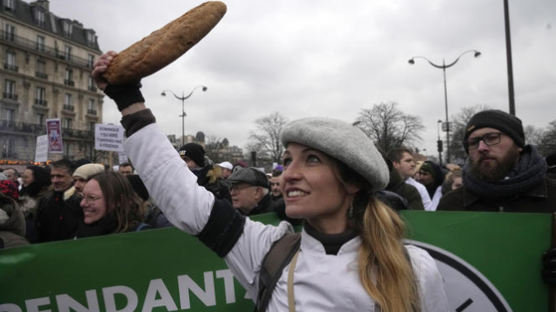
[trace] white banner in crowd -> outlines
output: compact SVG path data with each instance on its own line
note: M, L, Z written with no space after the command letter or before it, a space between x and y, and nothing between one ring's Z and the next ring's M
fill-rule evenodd
M48 140L48 149L50 153L59 153L59 154L63 153L63 146L61 126L61 122L59 118L54 119L46 119L46 125Z
M124 131L123 127L118 125L104 124L95 124L95 149L98 150L108 151L123 152Z
M35 162L46 162L48 157L48 150L49 144L48 135L40 135L42 136L37 136L36 146L35 157Z

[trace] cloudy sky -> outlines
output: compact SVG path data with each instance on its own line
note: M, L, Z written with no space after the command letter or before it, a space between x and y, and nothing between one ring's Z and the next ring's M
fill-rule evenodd
M186 102L185 132L190 135L202 130L208 136L227 138L234 145L245 146L250 131L255 129L254 120L269 113L280 112L290 120L310 116L329 116L353 122L361 110L381 102L395 101L404 112L421 117L426 129L421 147L427 149L427 154L436 154L437 121L445 117L442 70L433 67L421 59L412 66L406 61L413 56L424 56L436 63L450 63L466 50L477 49L483 54L479 59L468 53L454 66L447 70L448 103L450 116L467 106L483 105L509 111L503 9L503 0L412 0L292 1L230 0L226 2L228 10L221 22L194 48L169 66L143 80L143 94L165 132L169 134L181 135L181 102L174 98L160 96L162 90L169 89L180 95L201 84L209 87L207 92L196 91ZM537 0L523 1L509 0L515 89L516 112L526 125L545 127L556 118L556 74L554 60L556 53L556 2L552 0ZM180 0L98 0L92 1L50 0L50 9L55 15L75 19L96 31L101 49L120 51L202 2ZM105 99L103 122L118 123L119 115L112 101Z

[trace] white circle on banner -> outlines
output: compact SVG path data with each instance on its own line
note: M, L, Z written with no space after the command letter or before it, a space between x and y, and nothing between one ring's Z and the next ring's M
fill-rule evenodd
M451 311L462 312L501 312L512 311L508 303L495 286L473 266L454 254L447 251L437 246L413 240L405 240L406 243L417 246L425 250L436 260L438 268L444 279L446 292Z

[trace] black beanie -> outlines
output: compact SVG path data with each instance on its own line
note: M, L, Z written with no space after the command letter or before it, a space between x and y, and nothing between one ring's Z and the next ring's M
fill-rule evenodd
M181 147L178 151L181 157L185 156L192 160L200 167L204 167L204 160L205 152L202 146L196 143L188 143Z
M465 128L464 145L466 151L468 150L467 145L467 141L470 134L474 131L481 128L493 128L499 130L513 139L514 143L521 148L525 145L525 138L522 123L520 119L512 115L500 110L485 110L476 114L470 119Z

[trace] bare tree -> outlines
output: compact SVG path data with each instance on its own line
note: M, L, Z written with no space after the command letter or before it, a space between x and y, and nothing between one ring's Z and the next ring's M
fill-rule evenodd
M417 142L421 140L420 132L424 129L421 119L417 116L406 114L397 108L398 103L392 102L387 103L374 104L370 109L364 109L360 112L355 124L374 141L378 148L384 152L387 152L394 148L404 145L410 147L414 146Z
M450 145L449 147L452 160L462 162L467 156L465 150L463 146L463 142L465 135L465 128L471 117L480 111L490 109L486 106L482 105L474 105L476 106L465 107L456 115L452 116L451 121L451 125L450 133L451 131Z
M527 144L533 145L537 147L540 145L543 139L545 132L542 128L537 128L531 125L526 125L528 126L524 127L524 132L526 143Z
M251 132L249 139L248 146L249 151L253 151L257 152L257 158L262 159L270 160L275 162L279 162L283 153L283 147L280 140L280 135L284 126L287 122L287 118L276 112L257 119L256 118L255 123L257 130Z
M540 154L547 156L551 154L556 152L556 120L550 122L549 125L544 132L542 138L539 142L538 147Z

